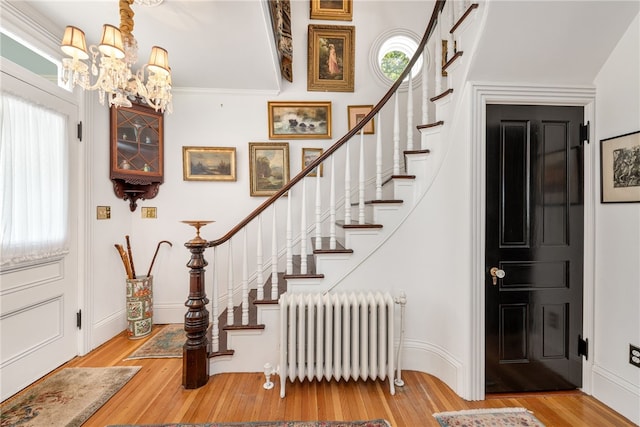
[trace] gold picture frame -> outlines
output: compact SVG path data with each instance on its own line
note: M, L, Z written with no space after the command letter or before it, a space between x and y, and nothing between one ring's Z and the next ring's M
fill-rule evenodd
M281 189L289 180L289 142L273 143L249 142L249 149L250 192L250 196L271 196Z
M302 169L306 168L309 164L318 158L323 152L323 148L302 148L302 154L301 161ZM317 177L318 167L316 167L313 171L308 174L307 177ZM319 166L320 177L324 176L323 175L323 166L322 162Z
M307 91L354 92L355 34L355 26L316 25L308 25L308 62Z
M183 158L183 180L188 181L236 181L236 147L211 147L189 146L182 146Z
M353 0L310 0L310 19L330 20L351 21L353 16Z
M320 101L318 102L268 102L268 113L269 135L269 139L324 139L331 138L331 101Z
M348 122L349 130L353 129L366 115L370 113L373 108L373 105L354 105L352 106L348 106ZM363 127L364 134L375 134L375 129L374 120L373 118Z

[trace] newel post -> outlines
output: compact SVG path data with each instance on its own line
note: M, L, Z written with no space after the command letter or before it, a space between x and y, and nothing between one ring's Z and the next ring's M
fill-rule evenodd
M207 383L209 376L209 364L208 351L209 345L207 335L209 320L209 313L205 305L209 302L205 292L205 268L208 264L203 255L207 247L207 241L199 237L199 227L205 225L200 222L195 224L188 222L198 230L197 236L185 244L191 253L191 257L187 265L190 269L189 295L185 305L188 309L184 319L184 327L187 339L183 347L183 386L187 389L199 388Z

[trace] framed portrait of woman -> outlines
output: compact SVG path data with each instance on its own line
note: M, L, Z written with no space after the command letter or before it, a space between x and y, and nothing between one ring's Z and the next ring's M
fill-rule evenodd
M308 68L307 91L354 92L355 31L355 26L309 25L308 30Z

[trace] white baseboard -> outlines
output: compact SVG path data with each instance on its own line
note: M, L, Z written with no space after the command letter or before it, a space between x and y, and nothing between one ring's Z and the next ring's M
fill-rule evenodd
M154 304L153 321L154 324L167 324L184 323L184 317L187 312L187 308L182 304L176 303L171 304Z
M125 310L121 310L104 319L97 322L93 325L90 336L91 336L90 349L88 350L93 350L117 335L127 328L126 318L126 314Z
M592 396L597 399L636 424L640 424L640 387L631 383L628 381L597 365L593 366Z
M403 350L401 368L423 372L433 375L442 381L448 386L457 394L461 396L463 385L463 377L462 364L454 357L442 348L431 344L417 341L406 340L403 346Z

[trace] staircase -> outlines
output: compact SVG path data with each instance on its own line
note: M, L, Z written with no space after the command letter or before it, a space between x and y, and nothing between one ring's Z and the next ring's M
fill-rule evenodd
M205 384L209 375L222 372L262 372L266 363L277 364L279 344L279 316L278 297L285 292L321 292L361 290L385 290L394 293L393 283L372 288L349 277L359 268L401 227L428 192L446 156L448 138L454 121L479 27L479 4L460 1L437 1L418 51L405 71L382 99L361 122L222 238L214 241L189 242L186 246L192 251L190 292L184 326L188 337L184 362L183 384L187 388L195 388ZM414 92L412 77L408 79L406 92L398 90L420 55L430 67L423 67L420 88ZM204 273L206 248L213 248L213 283L205 292ZM375 140L367 139L359 132L375 116L376 123ZM415 104L420 105L422 125L413 126ZM322 162L326 176L307 177ZM407 123L400 127L400 102L406 102L402 115ZM392 141L382 141L386 129L392 129ZM412 139L416 129L421 141L414 146ZM406 141L400 141L401 129L407 129ZM442 53L442 40L446 40L447 52ZM208 358L207 366L201 361L205 354Z

